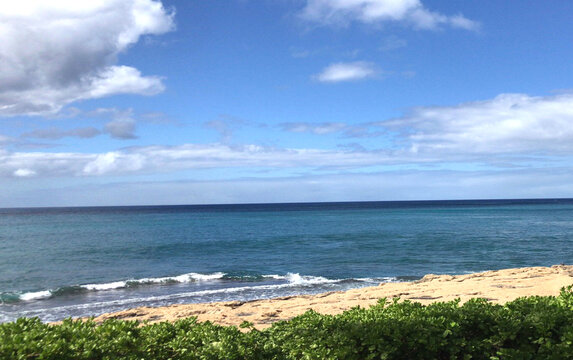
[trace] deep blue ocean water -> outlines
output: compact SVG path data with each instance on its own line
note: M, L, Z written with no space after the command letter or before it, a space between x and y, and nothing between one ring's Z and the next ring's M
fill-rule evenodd
M456 274L525 266L546 266L573 261L573 199L535 200L325 203L289 204L71 208L0 209L0 322L10 321L22 316L38 316L47 322L71 316L89 316L143 305L155 306L179 303L244 300L340 290L375 285L383 281L412 281L428 273Z

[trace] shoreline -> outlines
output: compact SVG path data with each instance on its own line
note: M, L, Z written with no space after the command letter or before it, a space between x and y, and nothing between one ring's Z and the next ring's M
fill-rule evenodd
M269 327L275 322L289 319L302 314L311 309L322 314L336 315L356 306L367 307L375 304L382 298L408 300L426 305L433 302L450 301L459 298L462 303L474 298L484 298L494 303L502 304L520 297L537 295L541 296L558 295L562 288L573 284L573 265L556 265L549 267L532 267L507 269L460 275L440 275L428 274L419 280L411 282L382 283L378 286L312 295L301 295L241 302L240 301L205 303L181 304L162 307L140 307L112 313L103 314L94 318L97 323L109 319L118 319L156 322L169 321L194 316L201 322L210 321L217 324L238 326L245 321L252 323L259 330Z

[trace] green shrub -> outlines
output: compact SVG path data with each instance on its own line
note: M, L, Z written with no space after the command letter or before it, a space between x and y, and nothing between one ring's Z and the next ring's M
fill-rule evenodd
M457 301L436 303L426 306L413 302L381 299L378 304L368 309L357 307L336 316L323 315L310 311L289 321L282 321L263 331L258 331L247 323L240 326L251 330L243 333L236 327L219 326L209 322L198 323L195 318L185 319L173 323L141 324L133 321L109 320L97 325L93 320L81 321L66 320L58 325L48 325L35 318L23 318L11 323L0 324L0 359L52 359L56 360L81 359L292 359L573 359L573 292L571 286L563 289L558 297L526 297L501 305L492 304L483 299L471 300L462 305Z

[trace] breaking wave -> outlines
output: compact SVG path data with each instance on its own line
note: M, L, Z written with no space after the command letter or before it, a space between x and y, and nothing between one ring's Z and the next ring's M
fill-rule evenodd
M9 303L40 301L52 298L92 292L116 291L120 290L146 286L160 286L191 283L220 282L235 282L237 286L232 286L221 289L206 290L195 292L201 294L243 291L250 288L255 289L266 289L298 286L305 287L329 284L335 284L351 282L360 282L371 283L400 281L396 278L389 277L385 278L331 279L319 276L309 276L296 273L288 273L284 275L273 274L265 275L236 275L216 272L211 274L189 273L175 276L151 278L132 279L102 283L96 283L68 286L52 289L18 293L6 292L0 293L0 303L11 304ZM239 286L245 283L256 281L269 281L277 281L277 284L248 286ZM187 291L180 295L188 296ZM174 293L175 297L180 296Z

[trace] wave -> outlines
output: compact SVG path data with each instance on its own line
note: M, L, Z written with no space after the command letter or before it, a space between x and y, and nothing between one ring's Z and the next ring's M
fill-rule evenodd
M255 290L259 289L265 290L299 286L304 287L331 284L339 284L351 282L366 283L394 282L400 279L393 277L371 278L330 279L320 276L309 276L296 273L288 273L284 275L273 274L267 275L236 275L216 272L211 274L189 273L175 276L167 277L132 279L103 283L99 283L68 286L55 289L18 293L8 292L0 293L0 304L5 304L46 300L51 298L93 292L115 291L124 289L155 285L166 285L207 282L224 281L243 283L248 282L274 280L284 282L280 284L245 286L235 286L218 289L196 291L191 293L187 292L166 295L167 298L188 297L192 294L199 295L205 295L221 293L230 293L250 289ZM154 300L154 296L148 299Z
M80 287L87 290L96 291L114 290L123 288L134 287L143 285L166 284L187 283L205 281L211 281L221 279L225 276L225 273L217 272L218 273L208 274L190 273L171 277L149 278L145 278L134 280L117 281L108 283L80 285Z
M303 276L297 273L289 273L285 276L277 275L269 275L267 276L279 280L284 280L288 281L288 283L296 285L312 285L341 282L341 279L328 279L324 277L316 276Z
M168 304L196 302L205 302L205 299L219 298L215 301L224 301L237 300L246 301L264 298L288 296L302 294L316 293L316 291L301 291L302 288L326 291L337 290L331 287L327 288L323 286L335 286L346 283L355 282L362 283L361 286L369 286L372 282L376 283L385 280L389 282L396 282L395 278L339 279L335 280L322 277L304 276L297 274L289 274L285 275L263 275L262 277L277 279L293 280L280 284L259 285L251 286L239 286L227 288L203 290L162 295L119 299L53 307L49 309L26 311L20 311L19 316L45 316L47 312L55 314L60 313L65 315L58 317L47 317L44 321L56 321L68 317L70 313L75 313L79 316L91 316L97 313L111 312L138 306L163 306ZM349 286L353 288L358 286Z
M46 291L31 292L20 295L20 299L24 301L28 301L41 299L45 299L51 297L51 292L46 290Z
M149 285L176 284L219 280L225 276L225 273L219 272L210 274L189 273L171 277L133 279L96 284L73 285L54 289L26 292L22 293L6 292L0 293L0 303L12 303L22 301L34 301L47 299L55 297L95 291L106 291L123 289Z

